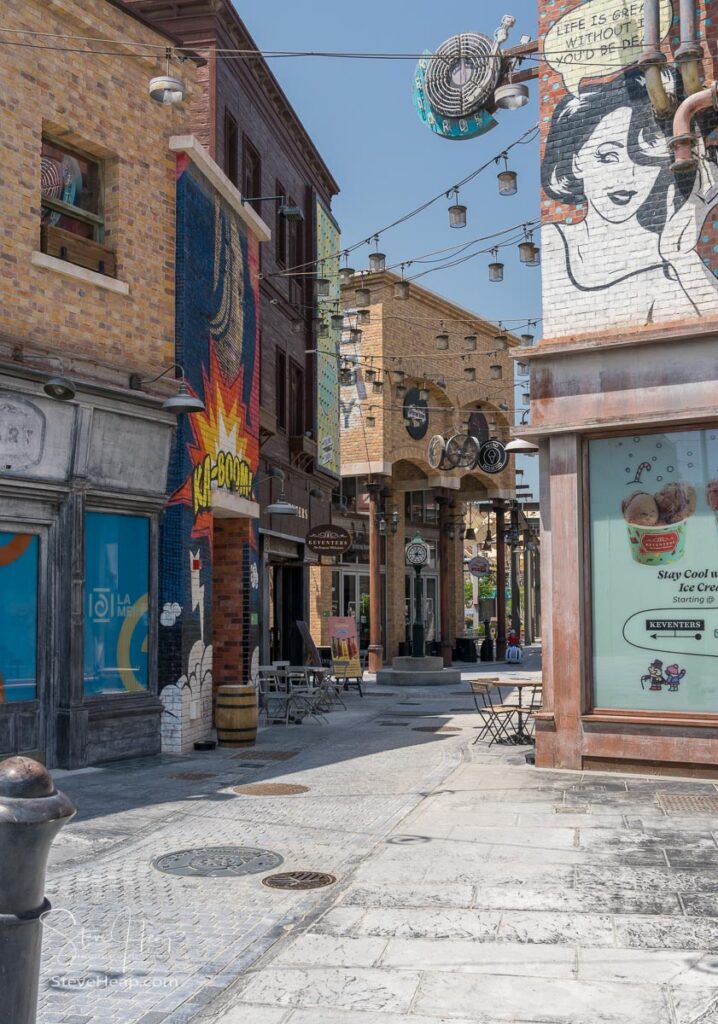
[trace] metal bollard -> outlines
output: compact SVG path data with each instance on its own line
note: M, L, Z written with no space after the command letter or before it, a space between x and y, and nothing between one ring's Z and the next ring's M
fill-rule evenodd
M35 1024L36 1019L42 940L42 915L51 908L44 896L46 864L51 845L60 828L74 816L76 809L66 795L56 790L51 776L43 765L27 757L12 757L0 763L0 998L2 1002L1 1020L19 1024Z

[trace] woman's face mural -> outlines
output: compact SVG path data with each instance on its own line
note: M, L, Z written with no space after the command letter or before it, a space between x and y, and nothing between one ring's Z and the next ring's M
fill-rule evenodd
M574 157L573 168L576 178L580 180L587 203L606 221L619 224L635 217L650 195L656 184L660 171L660 166L653 163L636 163L629 151L629 130L633 112L630 106L623 106L615 110L602 120ZM666 144L664 157L668 159L668 148Z

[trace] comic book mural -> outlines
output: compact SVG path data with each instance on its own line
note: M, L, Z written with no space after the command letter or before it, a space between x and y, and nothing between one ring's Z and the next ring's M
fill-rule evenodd
M257 647L259 592L251 581L258 578L258 530L251 519L223 519L221 537L212 515L213 496L219 491L252 501L259 448L258 242L246 232L241 220L182 155L177 166L177 285L176 352L191 389L205 402L205 412L180 417L170 465L168 506L161 533L159 684L163 703L163 749L171 753L191 749L194 741L206 738L212 725L213 647L222 623L213 630L213 591L218 575L226 592L227 565L232 565L231 590L222 597L231 603L233 628L241 630L240 642L233 645L236 681L250 678L253 653Z
M543 0L540 6L540 36L545 59L540 76L540 115L542 135L542 252L545 337L587 333L622 327L638 328L668 321L687 322L718 317L718 169L716 165L716 114L710 111L693 120L699 136L697 169L674 173L668 141L673 134L672 118L656 118L649 99L644 71L636 64L643 50L643 0ZM672 56L679 44L677 0L659 0L661 47L669 58L661 73L666 91L678 104L684 98L683 83ZM714 42L715 32L702 1L698 3L700 41Z
M316 231L319 274L330 281L330 295L320 302L321 311L329 333L318 338L317 369L317 429L318 463L322 469L338 476L340 471L339 428L339 387L337 354L342 332L331 327L330 314L338 311L340 305L339 266L340 235L339 230L327 207L317 199L316 208Z

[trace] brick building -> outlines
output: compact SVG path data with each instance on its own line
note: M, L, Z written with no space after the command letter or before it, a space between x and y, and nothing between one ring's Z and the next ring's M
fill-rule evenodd
M466 502L489 502L514 496L514 470L511 462L499 473L445 466L429 451L432 439L468 433L482 440L507 440L513 416L513 365L509 352L519 341L475 314L412 282L407 298L396 297L397 276L388 272L357 275L352 283L342 287L342 308L347 311L340 349L341 378L341 491L334 513L334 523L348 528L355 541L339 566L312 569L312 631L317 641L326 644L327 614L356 616L361 649L369 650L372 603L370 595L370 540L373 528L379 529L382 658L389 660L407 648L409 624L413 621L415 596L404 557L405 545L419 529L430 548L430 561L422 573L428 642L443 648L446 659L464 632L464 558L463 527Z
M79 0L58 4L29 0L5 6L3 28L14 31L13 43L0 48L1 109L0 139L4 153L0 290L0 755L24 751L58 766L70 767L159 751L161 703L158 698L158 535L176 416L162 410L162 401L177 388L166 380L141 391L130 387L130 375L151 379L174 361L174 299L176 159L168 140L188 131L188 108L160 105L148 97L148 80L164 70L164 61L139 54L164 53L169 38L117 2ZM119 54L40 49L34 32L117 40ZM189 59L178 71L191 97L196 63ZM87 42L87 51L108 49Z
M715 679L718 633L714 604L718 575L718 422L716 418L718 321L715 113L710 89L717 29L708 9L698 4L693 27L690 5L648 0L644 27L640 5L615 4L601 24L601 53L593 46L588 5L571 0L558 11L551 2L540 2L541 47L546 63L540 79L542 122L542 253L545 338L525 354L531 373L531 430L527 433L541 445L542 578L551 601L544 600L544 707L537 726L537 764L569 768L608 767L711 773L718 760L718 722ZM571 65L560 61L570 44Z
M310 525L328 521L330 496L339 472L336 360L314 357L315 275L334 283L339 234L329 211L338 187L264 59L224 58L221 51L257 49L230 0L132 0L132 7L181 38L186 45L207 56L207 65L199 71L202 88L192 103L192 130L202 145L272 229L272 240L262 248L260 295L261 333L260 453L257 492L261 509L265 508L283 492L299 513L295 517L261 515L259 545L261 600L259 614L261 663L283 657L295 663L303 658L302 642L295 621L308 619L309 585L304 539ZM266 476L270 469L283 473L283 480ZM292 272L306 263L307 271ZM322 265L313 263L323 254Z

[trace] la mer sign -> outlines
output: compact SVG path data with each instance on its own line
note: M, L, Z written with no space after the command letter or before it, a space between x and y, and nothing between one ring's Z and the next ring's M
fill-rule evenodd
M348 531L340 527L327 524L313 527L306 535L305 543L312 552L319 555L338 555L348 550L352 544L351 536Z
M23 471L38 465L41 461L44 447L45 425L45 416L37 407L22 399L8 396L0 396L0 471Z

